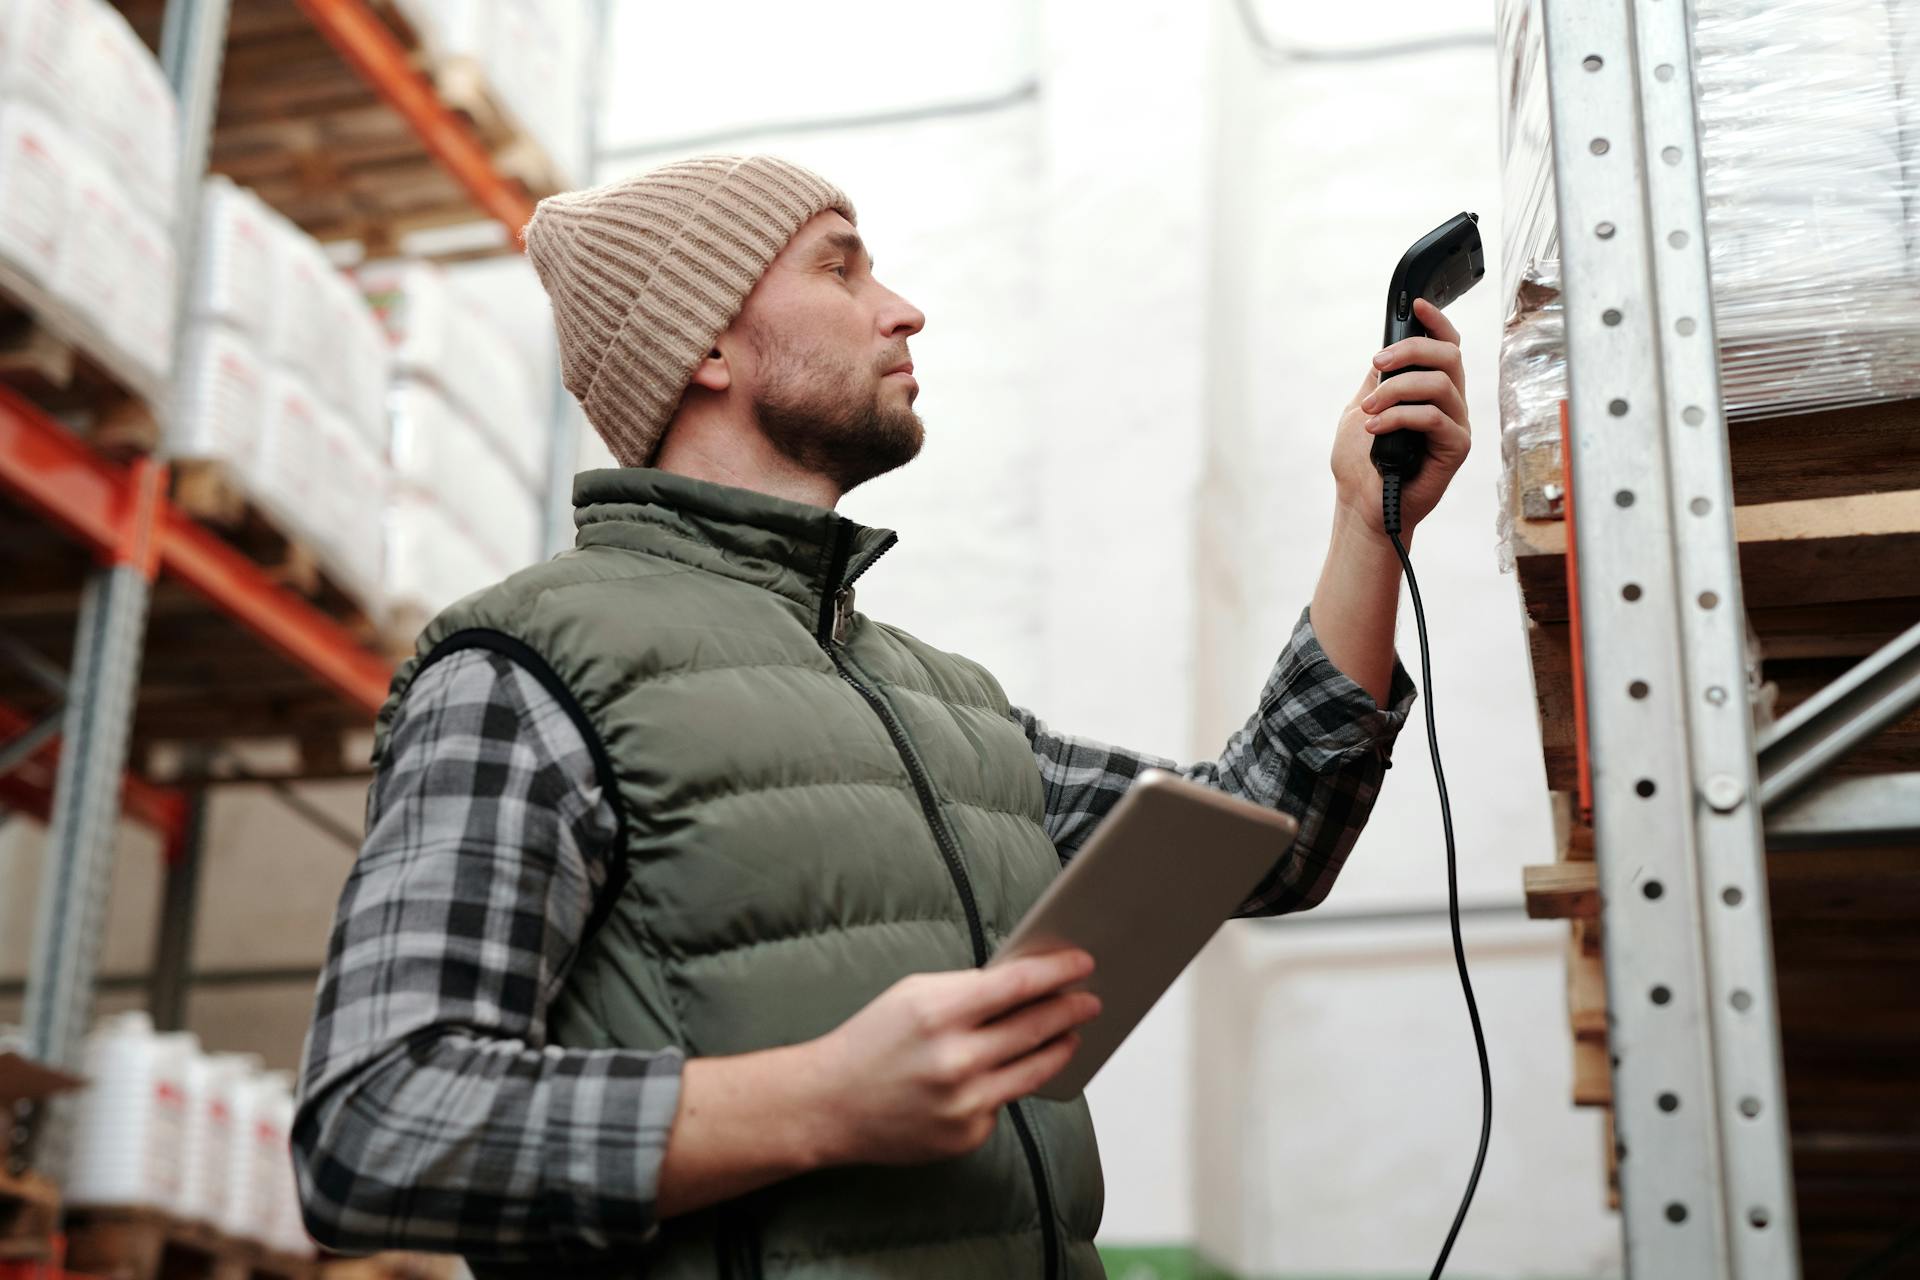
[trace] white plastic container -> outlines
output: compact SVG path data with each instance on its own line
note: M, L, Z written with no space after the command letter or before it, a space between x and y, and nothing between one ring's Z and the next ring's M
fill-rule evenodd
M262 1144L258 1135L259 1117L267 1095L261 1084L265 1075L256 1069L233 1081L229 1094L227 1147L224 1157L227 1191L221 1202L215 1225L223 1232L241 1238L254 1238L263 1210L259 1184L258 1152Z
M186 335L171 430L171 450L178 457L219 459L231 463L240 476L249 478L255 473L268 393L269 370L252 341L238 332L218 323L202 321L193 325Z
M45 288L53 285L66 232L76 150L62 125L40 105L23 100L0 102L0 255L9 265Z
M182 1146L180 1188L174 1213L188 1220L215 1225L221 1220L229 1191L233 1094L258 1068L260 1059L247 1055L228 1054L197 1055L188 1076L188 1114Z
M290 1149L290 1134L295 1113L291 1074L271 1072L264 1081L265 1096L261 1101L257 1134L261 1145L258 1151L260 1182L264 1203L259 1240L271 1249L311 1257L315 1247L304 1231Z
M392 390L392 433L390 451L395 479L432 494L455 518L468 520L493 561L510 572L534 562L540 551L541 504L519 475L502 460L469 417L430 383L405 377Z
M63 1193L68 1204L142 1206L168 1210L178 1201L181 1147L186 1125L187 1079L193 1050L187 1037L156 1035L147 1014L135 1011L105 1021L88 1037L83 1072L90 1084L76 1098L71 1166Z
M176 101L155 59L118 10L107 3L82 5L70 55L76 89L73 116L74 130L114 172L132 200L148 214L170 224L175 214L179 139Z
M196 1174L197 1153L204 1144L209 1127L207 1095L211 1086L212 1058L198 1051L197 1041L193 1051L183 1060L182 1085L184 1106L179 1149L178 1172L174 1198L168 1209L176 1216L186 1220L205 1220L195 1198L202 1194Z
M263 1072L252 1076L239 1088L234 1130L230 1136L231 1190L221 1228L231 1235L272 1246L284 1237L284 1179L291 1179L290 1133L293 1111L290 1080L285 1072Z
M111 332L130 357L153 378L164 379L172 369L176 299L176 257L173 241L158 221L136 210L128 217L124 253L127 265L122 302L112 318Z
M112 333L118 310L126 298L130 258L127 239L134 213L121 188L104 165L92 156L75 154L70 165L67 222L52 286L54 292L69 308L92 319L102 332Z
M217 318L237 328L263 346L271 341L274 310L276 235L282 230L275 217L251 192L216 174L206 180L202 195L198 244L187 304L189 315Z
M82 30L98 0L8 0L0 6L0 94L13 98L30 98L54 114L64 117L70 109L74 95L73 46L75 33Z

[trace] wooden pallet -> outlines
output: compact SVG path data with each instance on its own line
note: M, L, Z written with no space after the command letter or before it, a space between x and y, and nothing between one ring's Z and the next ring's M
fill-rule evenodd
M266 570L276 583L298 594L366 640L384 635L378 621L362 599L326 570L322 557L304 538L290 531L249 497L246 488L227 462L211 459L182 459L171 462L172 502L187 515L220 531L225 539Z
M55 1256L59 1222L60 1199L58 1190L50 1180L30 1172L12 1173L0 1162L0 1261L45 1261Z
M318 1273L318 1261L266 1249L258 1244L228 1236L202 1223L189 1222L146 1208L92 1208L70 1211L67 1224L67 1269L108 1280L312 1280Z
M1744 602L1755 633L1773 715L1781 715L1920 618L1920 449L1920 402L1897 402L1820 413L1734 423L1729 433ZM1563 516L1558 442L1547 442L1521 452L1508 497L1512 523L1511 545L1521 594L1549 789L1570 790L1576 787L1572 680L1566 574L1567 528ZM1881 773L1920 760L1920 715L1907 717L1838 768L1841 773Z
M484 220L467 193L429 153L409 125L380 99L320 34L292 0L233 0L209 168L255 190L264 200L320 240L358 240L372 257L394 253L402 237L412 231ZM455 114L469 126L489 152L495 168L537 199L563 186L552 162L493 95L478 67L463 59L436 60L389 3L371 4ZM120 6L150 42L157 37L165 0L120 0Z
M1912 1016L1910 992L1920 987L1920 849L1874 847L1769 853L1767 876L1804 1275L1845 1275L1920 1215L1920 1019ZM1758 650L1759 701L1777 718L1920 619L1920 450L1920 401L1731 424L1729 435L1743 594ZM1613 1150L1601 901L1591 833L1574 812L1577 770L1565 557L1567 544L1558 442L1521 452L1508 499L1546 775L1556 811L1555 861L1524 869L1529 914L1569 921L1567 983L1574 1103L1608 1111L1609 1197L1617 1205L1617 1153ZM1832 769L1841 776L1920 769L1920 712L1896 722Z
M160 441L161 425L152 406L161 402L161 385L140 370L98 326L4 262L0 262L0 381L82 433L104 451L121 459L153 449Z

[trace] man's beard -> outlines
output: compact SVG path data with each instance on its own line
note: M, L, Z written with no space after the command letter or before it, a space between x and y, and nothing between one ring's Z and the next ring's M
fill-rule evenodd
M795 465L829 479L843 494L916 458L924 441L924 425L911 407L885 409L878 401L883 382L864 395L857 389L865 379L854 364L827 355L818 348L803 349L796 343L772 339L762 331L752 335L766 362L766 377L754 400L759 426L769 442ZM904 350L892 363L904 361Z

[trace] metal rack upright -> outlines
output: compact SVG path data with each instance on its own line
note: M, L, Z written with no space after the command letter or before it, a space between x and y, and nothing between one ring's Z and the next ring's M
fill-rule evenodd
M1768 851L1920 837L1920 773L1828 780L1820 770L1920 702L1920 625L1907 630L1785 719L1756 734L1748 700L1742 549L1719 369L1691 47L1693 4L1664 0L1543 0L1568 368L1568 455L1573 487L1567 554L1577 562L1577 678L1584 686L1599 921L1605 932L1605 1037L1628 1271L1634 1277L1797 1277L1801 1263L1769 906Z

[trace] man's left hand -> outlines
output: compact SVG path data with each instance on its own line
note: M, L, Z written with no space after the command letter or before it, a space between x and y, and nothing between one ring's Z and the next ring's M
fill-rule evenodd
M1374 435L1402 428L1418 431L1427 437L1428 454L1417 475L1402 488L1402 536L1434 509L1468 455L1471 441L1459 332L1440 310L1423 298L1414 303L1415 314L1430 336L1405 339L1381 351L1340 419L1331 459L1339 505L1364 521L1365 527L1384 539L1381 480L1369 457ZM1382 381L1381 374L1414 365L1427 371L1398 374Z

